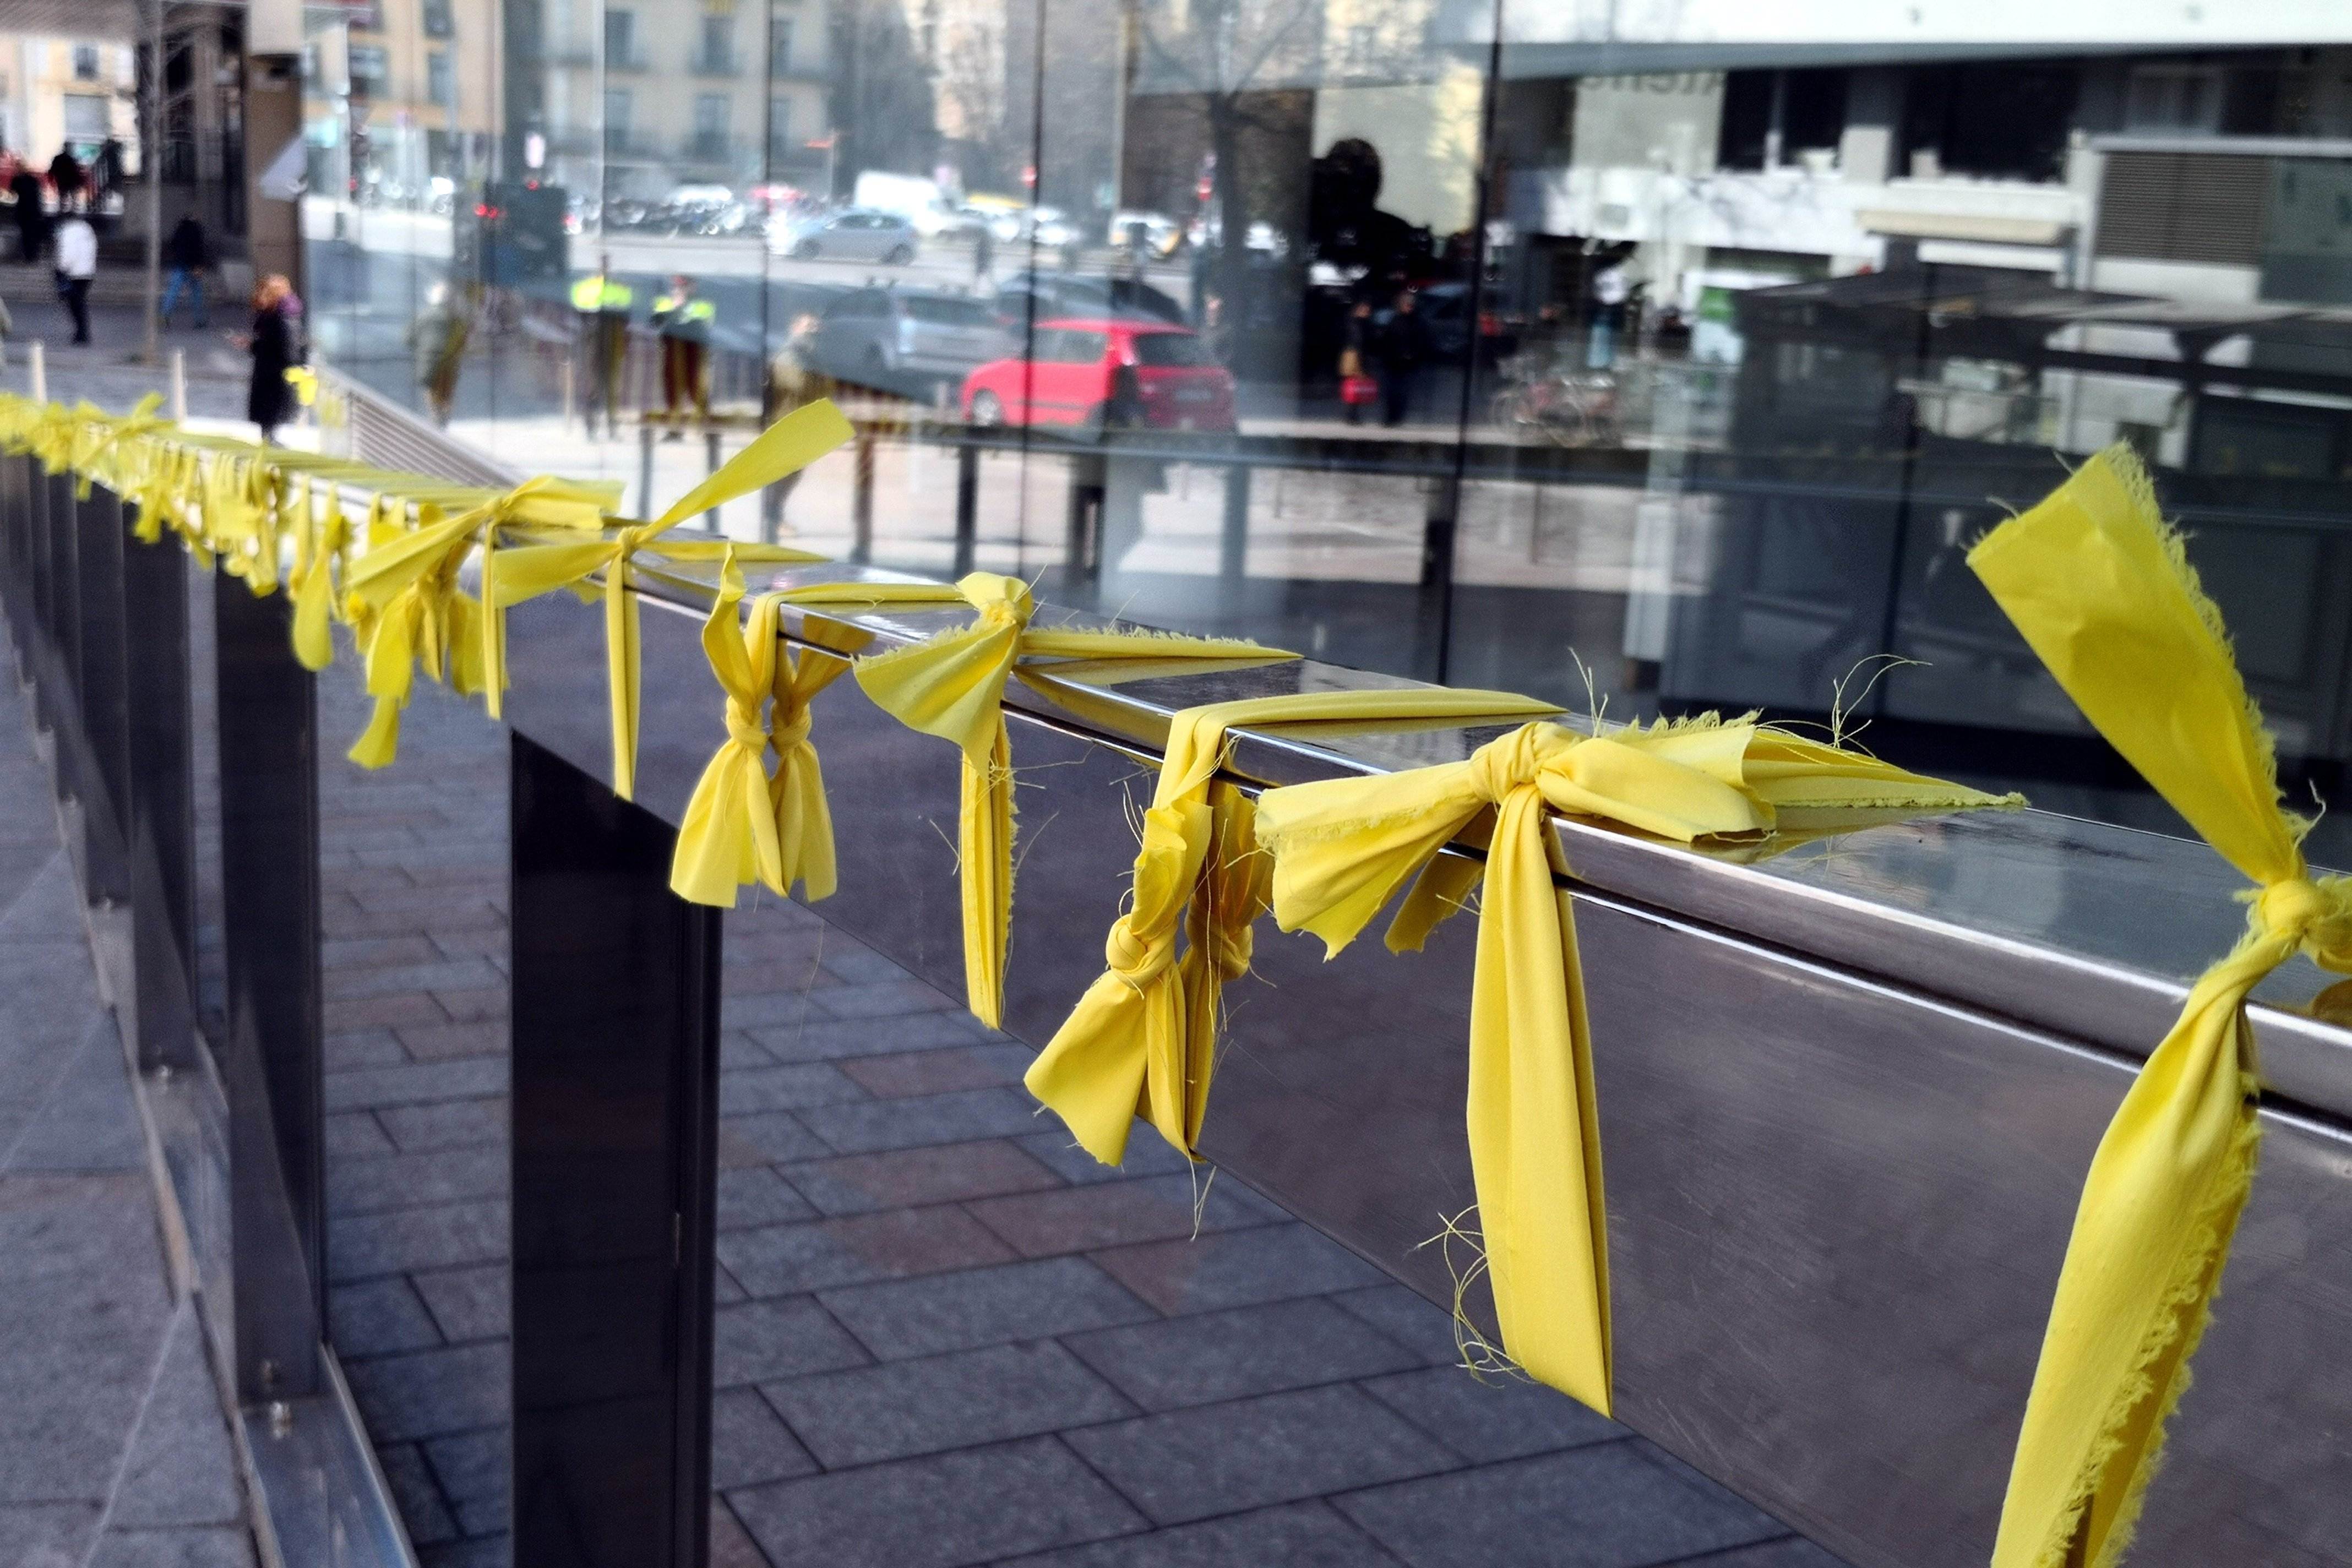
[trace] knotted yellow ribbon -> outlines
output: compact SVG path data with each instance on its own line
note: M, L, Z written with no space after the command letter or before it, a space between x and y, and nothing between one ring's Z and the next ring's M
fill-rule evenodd
M1107 942L1107 972L1095 981L1025 1075L1029 1091L1060 1115L1080 1145L1104 1164L1120 1164L1132 1121L1143 1115L1171 1146L1191 1157L1198 1140L1213 1072L1218 1004L1223 986L1247 972L1252 958L1250 927L1266 907L1268 860L1255 847L1253 804L1219 773L1230 729L1378 724L1425 720L1487 721L1556 712L1557 706L1506 693L1433 688L1301 692L1209 705L1174 714L1152 804L1142 816L1130 906L1114 924ZM1187 943L1181 959L1176 952L1180 927Z
M2022 1425L1993 1559L1996 1568L2109 1568L2127 1548L2171 1410L2184 1388L2252 1180L2258 1142L2256 1050L2244 1004L2253 986L2299 950L2335 973L2352 973L2352 882L2312 876L2299 845L2305 825L2281 809L2272 741L2244 687L2215 611L2159 514L2148 476L2126 447L2097 455L2039 506L1998 528L1972 549L1969 562L2032 648L2095 726L2213 848L2253 882L2248 933L2195 983L2174 1027L2150 1055L2104 1134L2085 1181Z
M779 421L656 520L604 534L601 517L590 523L577 520L514 530L515 544L495 540L484 561L484 595L493 618L486 657L493 693L504 686L501 618L505 609L542 594L580 584L602 572L611 711L613 785L615 795L633 800L639 721L638 611L628 587L632 557L657 543L660 555L677 561L719 561L731 549L739 560L774 563L819 561L822 556L785 547L733 543L719 539L687 541L661 537L688 518L777 481L849 441L855 432L833 403L824 401L803 407ZM593 525L598 537L581 541L578 531Z
M979 614L971 625L857 663L856 674L870 700L910 728L950 741L962 753L958 846L968 1006L991 1028L1001 1025L1004 957L1010 932L1014 806L1010 741L1001 710L1004 685L1023 658L1268 661L1297 657L1238 639L1205 638L1164 634L1032 627L1034 598L1018 579L975 572L956 584L957 594Z
M350 528L341 498L331 484L314 491L308 503L309 520L303 528L293 584L295 606L291 642L299 661L312 672L323 669L331 662L333 650L329 628L335 600L333 578L339 569L348 577L349 568L344 560L350 542Z
M1612 1402L1604 1197L1588 1028L1570 898L1556 882L1558 847L1546 808L1620 824L1678 842L1770 830L1781 805L1951 809L1996 804L1995 798L1743 721L1726 724L1708 719L1583 736L1553 723L1528 723L1479 750L1468 761L1381 776L1321 782L1269 791L1258 802L1257 835L1275 859L1273 906L1282 930L1312 930L1335 954L1411 879L1418 878L1388 931L1391 951L1417 950L1436 924L1462 909L1481 869L1474 859L1438 853L1490 810L1495 819L1485 862L1470 1026L1468 1131L1480 1220L1502 1345L1533 1376L1607 1414Z

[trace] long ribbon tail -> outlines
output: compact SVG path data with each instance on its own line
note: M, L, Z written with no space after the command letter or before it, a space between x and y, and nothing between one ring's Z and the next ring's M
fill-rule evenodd
M634 800L637 751L640 686L637 604L626 586L626 561L617 559L608 567L604 594L608 687L610 694L613 791L623 800Z
M2250 989L2293 950L2292 940L2253 937L2200 980L2173 1030L2149 1058L2103 1136L2083 1191L2026 1410L1993 1558L1994 1568L2110 1568L2126 1549L2160 1455L2164 1425L2189 1381L2189 1363L2202 1335L2253 1174L2259 1139L2251 1033L2242 1009Z
M803 741L783 751L769 787L780 850L780 893L787 893L797 881L811 902L829 897L837 889L837 867L835 837L818 755L813 745Z
M1002 1027L1003 986L1013 893L1013 844L1015 813L1009 734L1000 716L985 770L976 768L968 757L961 769L960 826L960 874L968 1006L990 1028Z
M1566 896L1554 883L1546 848L1545 803L1537 788L1512 790L1501 806L1487 864L1473 991L1467 1120L1473 1170L1496 1316L1506 1350L1531 1375L1603 1413L1612 1410L1605 1215L1595 1097L1580 966Z

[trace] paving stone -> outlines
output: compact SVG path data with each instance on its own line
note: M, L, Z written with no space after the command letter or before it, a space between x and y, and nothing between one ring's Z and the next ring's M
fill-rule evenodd
M410 910L373 910L362 908L349 897L321 899L320 924L322 935L331 939L417 934L428 924L435 930L493 927L501 929L507 921L503 913L486 900L449 897L427 914Z
M817 1208L828 1214L844 1214L1039 1190L1058 1185L1055 1177L1010 1142L991 1140L813 1161L785 1166L782 1174Z
M1459 1463L1451 1453L1353 1388L1340 1386L1272 1394L1066 1433L1065 1441L1157 1523L1176 1523L1450 1469Z
M807 1126L840 1152L860 1152L1008 1135L1032 1131L1039 1109L1024 1092L998 1088L901 1099L888 1101L865 1101L814 1107L798 1113Z
M421 1446L441 1489L453 1502L460 1506L491 1503L503 1507L509 1494L509 1427L503 1426L433 1439ZM495 1533L487 1530L468 1533Z
M1071 1335L1066 1342L1072 1352L1146 1410L1160 1411L1355 1379L1419 1366L1419 1357L1320 1299L1310 1298Z
M391 1108L374 1113L399 1149L408 1152L446 1149L481 1144L505 1144L509 1135L509 1107L505 1096Z
M434 999L451 1020L458 1022L479 1022L508 1019L510 1009L510 991L508 985L502 983L494 986L470 990L438 990L432 994Z
M326 1074L324 1080L325 1100L330 1111L425 1103L504 1094L508 1085L508 1063L504 1057L476 1056L449 1061L431 1062Z
M510 1047L509 1026L504 1017L465 1023L446 1023L436 1004L434 1023L401 1026L394 1031L411 1057L422 1061L442 1061L458 1058L506 1054Z
M722 1035L720 1042L720 1065L722 1075L745 1069L776 1066L776 1059L757 1044L749 1035L740 1031L730 1031Z
M820 959L825 971L841 982L856 984L905 980L910 978L904 967L877 951L838 932L831 932Z
M86 1568L252 1568L257 1560L249 1533L240 1526L107 1531L88 1560Z
M997 1568L1397 1568L1398 1561L1323 1502L1305 1501L1010 1561Z
M502 968L510 954L510 933L504 925L497 927L436 929L429 933L432 944L440 956L447 958L479 956Z
M1845 1562L1816 1543L1791 1535L1780 1540L1697 1558L1685 1559L1687 1568L1849 1568ZM1683 1564L1671 1564L1667 1568L1683 1568Z
M326 1167L330 1215L362 1214L474 1199L505 1197L509 1183L510 1162L506 1147L476 1146L408 1153L330 1159Z
M1374 1283L1384 1277L1349 1251L1302 1225L1290 1224L1119 1248L1098 1254L1096 1261L1135 1293L1170 1315L1320 1294Z
M194 1526L241 1526L244 1504L231 1441L193 1300L184 1300L174 1310L151 1389L114 1489L114 1505L107 1521L110 1531Z
M763 1038L768 1030L796 1026L813 1018L830 1017L816 1007L805 990L796 988L750 994L722 994L720 1015L722 1028L751 1031Z
M773 1026L744 1026L758 1043L781 1062L825 1060L976 1044L982 1039L982 1026L965 1014L927 1013L893 1018L884 1022L828 1020Z
M844 1568L954 1568L1136 1531L1145 1521L1055 1439L1037 1438L742 1489L728 1500L772 1563Z
M772 1111L757 1114L721 1118L719 1124L719 1163L723 1167L740 1167L807 1159L833 1152L832 1146L811 1131L790 1111Z
M864 1089L827 1063L803 1063L723 1072L719 1088L722 1114L740 1114L816 1106L866 1099Z
M721 1491L816 1472L817 1464L756 1388L720 1389L713 1400L712 1487Z
M1181 1237L1289 1219L1287 1215L1237 1184L1200 1175L1182 1174L994 1198L968 1205L969 1212L1023 1255L1035 1257L1089 1250L1144 1241Z
M19 1504L0 1503L0 1562L22 1568L82 1568L97 1533L103 1504L93 1500Z
M331 1075L405 1064L412 1059L394 1032L383 1027L330 1034L322 1039L324 1070Z
M825 1291L820 1300L877 1358L895 1360L995 1343L1045 1337L1148 1320L1153 1312L1085 1258L1063 1258Z
M331 1288L329 1299L329 1317L332 1343L343 1357L365 1357L442 1344L444 1338L406 1278L395 1276Z
M330 1168L339 1160L393 1153L395 1147L373 1113L363 1111L327 1117L323 1120L324 1151Z
M446 1205L379 1214L346 1215L331 1227L329 1237L329 1277L339 1281L492 1260L506 1257L509 1236L509 1205L495 1200Z
M354 969L362 967L411 965L436 962L446 956L425 934L412 934L400 936L330 939L320 942L320 963L323 970ZM329 873L326 879L341 890L355 885L353 874ZM405 875L394 869L387 874L398 879L396 885L405 885Z
M716 1386L730 1387L859 1364L868 1359L857 1342L824 1309L803 1297L742 1303L719 1309L715 1314L714 1359Z
M1446 1310L1402 1285L1392 1282L1334 1294L1328 1298L1333 1303L1366 1321L1390 1338L1416 1352L1428 1365L1457 1367L1464 1362L1452 1317Z
M447 1016L427 994L402 993L362 998L325 1002L322 1006L322 1027L331 1034L371 1028L394 1028L436 1026L447 1022Z
M1643 1458L1631 1442L1603 1443L1335 1498L1334 1506L1417 1568L1634 1568L1776 1537L1785 1529L1716 1488L1702 1492Z
M452 1342L504 1337L511 1333L510 1278L504 1258L496 1262L479 1267L415 1274L412 1279L445 1338Z
M1493 1374L1481 1378L1463 1366L1423 1368L1364 1383L1365 1391L1472 1462L1487 1463L1628 1436L1625 1428L1559 1392L1517 1375Z
M829 1469L1035 1435L1132 1415L1135 1408L1058 1345L1045 1342L992 1347L770 1384L761 1390L807 1447Z
M767 1560L723 1498L714 1496L711 1501L709 1568L772 1568Z
M483 1428L506 1419L509 1396L509 1363L507 1344L497 1342L432 1350L356 1362L345 1369L373 1440L398 1441Z
M1026 1047L1016 1045L990 1045L923 1050L847 1059L839 1070L873 1095L892 1098L1017 1084L1034 1058Z
M891 1211L725 1233L717 1237L717 1256L753 1297L787 1295L870 1280L936 1273L1010 1260L1013 1253L964 1212L950 1205Z
M1121 1166L1106 1166L1073 1141L1068 1132L1056 1123L1050 1131L1034 1132L1015 1140L1025 1152L1071 1184L1076 1185L1190 1173L1192 1163L1147 1124L1139 1121L1132 1127Z
M79 1043L56 1072L31 1119L5 1154L5 1168L13 1172L111 1172L144 1170L145 1144L130 1086L123 1048L110 1016L98 1013L91 1019Z
M823 987L810 993L816 1005L826 1014L838 1018L859 1019L877 1018L929 1012L961 1011L964 1004L919 981L908 977Z
M378 1446L375 1454L412 1543L421 1547L454 1540L458 1528L419 1447L409 1444Z
M772 1169L764 1165L721 1169L717 1175L717 1228L723 1232L816 1217L817 1210Z

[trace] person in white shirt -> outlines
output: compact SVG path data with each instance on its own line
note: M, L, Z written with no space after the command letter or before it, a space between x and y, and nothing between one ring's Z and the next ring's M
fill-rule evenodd
M58 226L55 234L57 287L59 296L72 317L75 330L72 343L89 344L88 297L97 268L97 239L89 223L78 215L68 215Z

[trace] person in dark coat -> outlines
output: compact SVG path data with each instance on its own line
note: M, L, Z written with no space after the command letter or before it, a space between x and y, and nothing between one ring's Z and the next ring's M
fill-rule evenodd
M82 166L68 146L64 146L51 162L48 172L50 184L57 195L58 209L61 213L76 209L80 205L85 185L85 174Z
M161 256L169 274L160 307L160 317L166 329L184 292L191 296L196 328L201 331L208 328L208 310L204 279L212 263L209 241L202 223L193 212L184 216L164 241Z
M50 238L44 183L39 174L27 163L20 162L8 184L15 200L15 218L19 231L19 260L28 263L37 262L46 251Z
M253 366L248 398L248 416L258 427L263 444L273 443L277 430L290 416L293 395L285 374L296 362L293 331L283 304L291 294L290 282L281 275L269 275L257 289L253 300L254 315L251 332L239 340L252 355Z
M1431 342L1426 321L1419 315L1415 294L1409 289L1398 293L1394 306L1378 330L1378 355L1380 360L1384 426L1395 426L1409 416L1412 394L1421 367L1431 356Z

